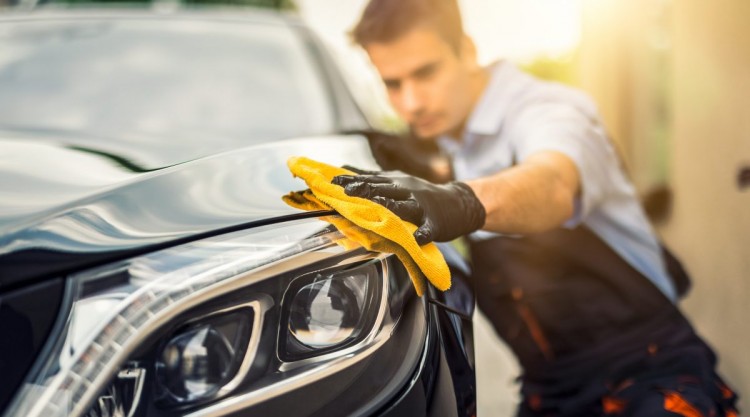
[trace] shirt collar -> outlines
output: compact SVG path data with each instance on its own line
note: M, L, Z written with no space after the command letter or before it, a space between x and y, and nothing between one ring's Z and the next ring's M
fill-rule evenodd
M466 125L465 133L471 136L484 136L493 135L498 133L504 119L504 114L511 101L509 97L513 92L514 86L511 80L515 69L513 65L505 61L499 61L490 65L486 70L491 74L488 83L473 110Z
M444 135L438 138L439 145L450 154L457 152L460 148L469 147L479 138L495 135L500 131L506 109L510 102L509 96L514 86L512 80L516 68L510 63L506 61L496 61L484 69L491 75L488 83L468 119L461 142L457 142L454 138Z

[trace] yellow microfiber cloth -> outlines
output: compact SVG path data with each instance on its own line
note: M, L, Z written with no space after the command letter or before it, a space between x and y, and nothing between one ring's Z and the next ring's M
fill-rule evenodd
M383 206L366 199L346 195L343 188L330 182L337 175L357 175L346 169L332 166L303 157L292 157L286 162L293 175L304 180L310 190L292 192L283 197L284 202L294 207L306 210L335 210L343 217L327 216L323 219L333 224L348 238L369 250L395 254L407 269L418 295L424 294L426 277L437 289L445 291L450 288L451 282L449 269L440 251L434 243L419 246L413 236L417 226L403 220ZM346 248L349 243L341 242Z

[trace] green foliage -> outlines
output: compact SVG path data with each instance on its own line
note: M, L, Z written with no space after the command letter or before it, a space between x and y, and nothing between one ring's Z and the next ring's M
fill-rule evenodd
M222 5L243 6L247 6L267 8L282 10L296 10L296 6L293 0L181 0L182 3L190 5Z
M551 81L554 81L570 85L578 85L577 58L577 53L574 51L558 57L539 57L529 62L518 64L521 69L539 78Z

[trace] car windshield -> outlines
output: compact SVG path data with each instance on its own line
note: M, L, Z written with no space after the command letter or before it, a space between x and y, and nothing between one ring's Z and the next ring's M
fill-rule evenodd
M81 18L5 21L0 26L0 129L85 133L90 136L101 135L111 138L150 141L154 138L182 143L211 140L214 146L229 148L229 144L250 143L285 137L332 131L334 122L332 104L316 62L292 27L278 22L266 23L231 20L152 19L142 18L103 19Z

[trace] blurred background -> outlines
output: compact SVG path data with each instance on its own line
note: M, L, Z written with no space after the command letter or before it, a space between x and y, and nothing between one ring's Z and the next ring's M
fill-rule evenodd
M750 24L750 0L562 0L460 0L466 30L477 43L481 62L487 64L498 59L509 59L538 76L578 86L594 97L660 235L681 259L692 276L694 287L682 305L699 331L718 350L721 371L742 396L750 394L750 330L748 304L750 297ZM381 87L364 54L350 44L347 34L359 16L367 0L186 0L181 3L170 0L157 2L159 7L202 4L253 5L287 10L300 16L317 32L349 69L362 106L386 128L398 128L399 122L388 106ZM477 316L479 415L509 415L515 405L517 366L484 318ZM0 0L0 6L30 9L41 5L35 0Z

